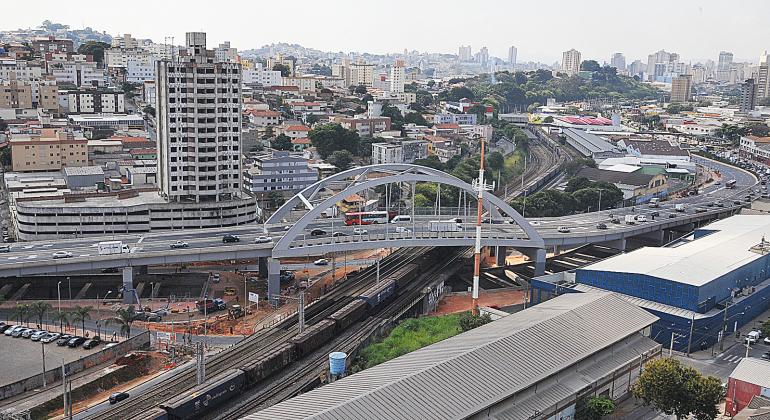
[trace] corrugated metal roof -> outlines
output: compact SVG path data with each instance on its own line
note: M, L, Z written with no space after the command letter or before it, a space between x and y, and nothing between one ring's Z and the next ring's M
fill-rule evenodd
M250 419L353 419L382 420L419 418L440 420L466 417L509 397L645 328L656 321L656 317L610 293L581 293L563 295L528 309L350 376L246 417Z
M770 388L770 361L757 358L750 357L748 358L743 358L730 375L730 378L757 385L766 388Z

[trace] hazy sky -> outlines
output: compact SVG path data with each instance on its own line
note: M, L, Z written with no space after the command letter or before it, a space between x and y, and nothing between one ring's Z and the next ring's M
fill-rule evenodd
M561 52L573 48L583 52L583 58L607 62L612 52L623 52L629 62L661 49L680 53L685 61L706 58L716 60L720 50L733 51L736 59L756 62L761 52L770 48L770 1L756 0L659 0L629 1L617 0L561 1L503 0L499 1L449 0L437 1L403 0L371 1L364 0L212 1L133 0L126 2L71 0L66 2L32 0L5 2L0 9L0 29L38 26L45 19L79 28L88 26L114 35L127 32L138 38L151 38L162 43L164 36L174 36L177 43L182 43L186 31L206 31L211 45L228 39L237 49L247 49L275 42L289 42L326 51L399 52L404 49L458 54L458 46L470 44L474 52L486 45L493 56L506 57L509 45L518 46L519 61L540 61L550 63L561 60Z

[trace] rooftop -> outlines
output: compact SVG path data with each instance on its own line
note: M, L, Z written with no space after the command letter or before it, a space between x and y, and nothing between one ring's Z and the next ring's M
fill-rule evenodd
M627 146L639 151L640 154L645 155L683 156L687 156L690 154L685 150L683 150L676 146L671 145L668 141L660 140L634 139L625 139L621 141Z
M640 171L630 172L623 172L586 167L580 170L577 174L577 176L587 178L593 181L602 181L612 183L635 186L647 186L654 177L653 175L644 174Z
M749 250L760 243L763 236L770 232L770 216L762 215L738 215L711 223L704 231L714 232L675 247L646 247L601 261L578 270L586 270L641 274L695 286L702 286L763 256Z
M770 361L751 357L741 359L737 366L730 375L731 378L763 387L764 388L770 388Z
M103 167L97 166L85 166L81 167L67 167L63 168L63 172L65 176L72 176L95 175L104 175Z
M585 381L600 372L610 372L619 365L638 358L641 353L657 347L650 339L637 333L655 322L658 318L610 293L592 293L567 294L347 377L247 417L251 419L378 419L456 419L469 417L501 402L516 395L516 405L500 413L504 418L517 418L529 408L551 406L551 397L561 398L575 392ZM627 345L612 351L607 350L624 339ZM543 388L539 393L529 392L535 384ZM576 373L564 370L577 364ZM561 380L548 380L558 374Z
M563 129L563 133L574 141L578 142L592 153L611 152L617 151L617 147L600 136L581 130L569 128Z

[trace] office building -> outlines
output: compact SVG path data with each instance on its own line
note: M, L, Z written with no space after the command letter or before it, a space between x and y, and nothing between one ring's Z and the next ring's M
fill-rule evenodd
M57 171L69 166L86 166L88 158L87 153L87 146L88 140L81 135L65 129L58 129L44 128L30 133L13 135L10 140L13 172L32 172Z
M472 49L470 45L466 46L460 46L459 49L458 57L460 61L464 62L468 62L472 60Z
M581 53L574 49L563 52L562 67L562 71L570 76L576 75L580 70L581 57Z
M403 60L397 60L391 68L390 75L390 94L399 94L404 93L405 75L405 65Z
M318 171L308 168L308 160L301 156L292 155L286 151L274 151L270 153L257 155L249 168L244 171L243 178L245 190L255 193L264 193L272 191L291 192L299 191L312 184L318 180Z
M625 56L621 53L618 52L613 54L611 58L610 63L611 66L616 68L619 72L625 71L626 69L626 63Z
M186 49L180 51L178 59L173 62L159 60L156 67L158 152L158 181L161 194L171 202L192 201L197 202L229 200L238 196L241 190L240 133L241 124L240 65L236 63L216 62L213 50L206 50L206 34L199 32L186 33Z
M767 56L765 56L765 60L760 63L755 81L756 85L756 92L755 96L756 102L770 97L770 64L767 59Z
M671 102L689 102L691 99L692 79L692 75L680 75L672 80Z
M482 47L476 55L476 61L481 67L485 69L488 67L489 61L489 55L487 47Z
M517 48L514 46L510 46L508 52L508 63L510 71L515 71L516 62L517 58Z
M733 53L730 52L720 51L717 66L716 76L718 81L729 81L730 76L730 72L733 60Z
M741 84L741 99L739 108L741 112L747 113L753 110L756 102L755 98L756 92L756 86L753 79L748 79Z

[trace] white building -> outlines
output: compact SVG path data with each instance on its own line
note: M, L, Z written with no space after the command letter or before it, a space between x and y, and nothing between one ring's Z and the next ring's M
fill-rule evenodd
M126 81L134 83L143 83L146 81L155 81L155 67L154 63L147 63L132 59L127 62L126 73Z
M238 62L238 53L236 48L231 47L230 42L226 41L214 49L215 56L216 62L229 62L234 63Z
M216 62L214 52L206 49L206 34L201 32L186 33L186 49L180 52L178 59L173 62L159 61L156 66L158 153L158 180L161 193L171 202L192 201L221 201L239 197L241 189L241 161L240 140L241 118L241 77L240 64Z
M510 46L508 52L508 63L510 71L514 71L515 69L517 58L517 48L514 46Z
M112 38L111 43L111 48L130 49L134 49L139 47L139 44L137 40L131 36L131 34L126 33L126 34L117 36Z
M418 159L425 159L428 155L428 142L424 140L403 140L398 142L372 143L372 164L412 163Z
M243 83L246 85L259 85L265 87L280 86L282 83L282 76L280 71L268 70L264 69L260 63L256 63L255 68L243 70Z
M120 91L90 90L79 90L75 91L59 91L60 101L60 107L65 110L69 114L119 114L125 112L125 104L124 93Z
M263 193L273 191L299 191L312 184L318 180L318 172L308 167L308 160L300 156L293 155L285 151L273 151L272 154L265 154L256 156L252 166L244 172L244 188L253 193Z
M21 81L35 81L42 78L42 67L35 65L31 65L29 62L22 60L0 58L0 80L11 80L13 79Z
M572 49L567 51L563 52L562 71L571 76L576 74L580 71L581 57L581 53L574 49Z
M391 68L390 75L390 94L400 94L404 93L405 75L405 65L403 60L397 60Z
M107 81L107 77L105 71L97 67L96 62L68 62L64 63L57 63L49 67L51 73L54 77L59 85L64 84L71 84L80 87L102 87L106 85Z
M150 66L153 65L154 60L148 51L139 48L129 49L122 49L112 48L105 51L105 62L108 68L127 68L130 61L134 61L136 65Z

